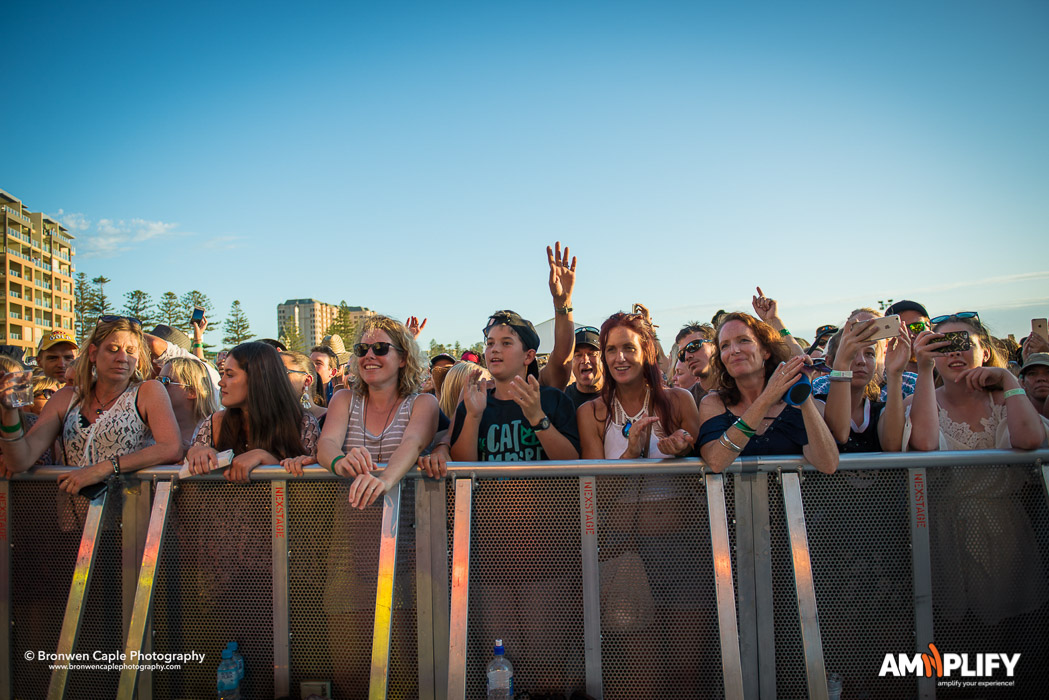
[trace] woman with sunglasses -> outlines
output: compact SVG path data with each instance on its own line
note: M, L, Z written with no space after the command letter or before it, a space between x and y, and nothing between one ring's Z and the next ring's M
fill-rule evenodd
M784 328L778 333L768 324L746 313L738 312L722 316L717 333L718 352L714 357L716 389L704 397L700 405L701 428L696 451L715 472L721 472L740 455L801 455L821 472L832 473L837 469L839 455L837 446L822 416L822 402L818 402L810 395L797 406L785 404L784 398L790 388L803 377L810 359L805 355L792 355L783 339L789 332Z
M1017 496L1031 475L1025 469L993 467L951 467L930 471L930 533L933 545L933 567L937 606L950 620L961 621L968 610L987 626L1039 607L1049 599L1045 578L1032 525ZM909 448L917 450L1035 449L1046 444L1048 421L1041 419L1001 357L977 312L968 311L931 318L931 330L922 331L914 341L919 373L915 394L909 398ZM944 383L938 388L934 385L934 368Z
M157 379L166 387L175 417L178 423L184 449L189 449L196 428L199 424L219 409L219 401L213 390L211 379L202 361L183 357L177 357L165 363Z
M288 379L277 350L265 342L249 342L234 347L227 357L219 384L222 409L200 423L187 456L190 471L197 474L204 473L218 467L218 453L232 449L234 457L225 475L228 480L246 483L252 470L261 465L275 465L284 460L315 453L319 429L316 419L301 407Z
M14 471L26 471L57 439L62 449L64 464L81 468L58 477L59 488L75 494L83 487L100 482L110 476L151 466L176 462L183 456L178 428L167 393L160 382L142 379L152 371L139 320L125 317L102 316L84 346L85 350L76 365L74 383L54 393L31 429L25 431L17 408L10 408L14 377L8 374L0 382L0 438L7 467Z

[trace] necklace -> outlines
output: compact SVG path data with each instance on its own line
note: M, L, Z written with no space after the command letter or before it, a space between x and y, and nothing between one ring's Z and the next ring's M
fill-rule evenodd
M393 403L384 421L383 426L379 434L379 443L377 460L382 460L382 450L385 433L388 428L389 421L395 410L403 401L398 400ZM364 424L365 434L367 434L367 421L369 401L365 396L364 405Z
M105 402L101 401L96 393L94 393L94 399L99 406L96 410L96 415L100 417L124 392L120 391L111 399Z
M630 416L625 412L617 396L614 397L613 405L615 423L623 425L622 432L623 436L628 438L632 424L648 413L650 389L646 385L645 397L641 409L637 414Z

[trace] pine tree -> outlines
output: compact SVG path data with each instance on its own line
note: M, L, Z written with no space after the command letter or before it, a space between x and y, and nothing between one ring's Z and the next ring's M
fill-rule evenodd
M97 287L94 291L93 303L91 310L96 318L111 313L112 310L111 303L105 293L104 286L113 280L100 275L90 281Z
M177 296L172 292L168 291L163 294L156 308L157 314L156 322L164 324L174 328L179 327L179 323L182 315L182 307Z
M344 300L340 302L339 311L335 319L325 331L325 335L332 335L336 334L340 335L346 345L352 343L356 333L356 323L353 319L351 310Z
M225 334L222 342L228 346L233 346L247 341L254 337L250 330L248 318L242 308L239 300L236 300L232 303L229 315L223 324Z
M90 286L85 272L79 272L77 276L74 288L75 333L78 338L84 339L89 331L97 324L97 316L93 314L94 300L94 289Z
M308 349L305 345L305 340L302 335L298 326L292 318L288 318L285 322L284 326L281 330L279 337L280 339L290 351L294 351L307 353Z
M125 293L125 300L124 313L129 316L137 318L141 321L143 328L151 328L155 323L153 319L154 312L153 307L154 304L150 294L141 290L135 290Z

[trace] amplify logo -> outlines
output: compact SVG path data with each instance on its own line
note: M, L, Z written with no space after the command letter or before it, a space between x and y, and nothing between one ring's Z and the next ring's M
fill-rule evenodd
M956 670L958 675L965 677L991 677L1000 669L1004 669L1008 677L1013 677L1015 669L1021 655L1017 653L1011 655L995 653L967 654L958 654L948 653L941 655L935 644L929 644L930 652L912 655L900 654L886 654L879 674L882 677L889 675L899 677L910 675L942 678L951 676Z

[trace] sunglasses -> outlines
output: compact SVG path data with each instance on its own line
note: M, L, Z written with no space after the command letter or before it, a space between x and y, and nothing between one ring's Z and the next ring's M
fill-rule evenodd
M50 389L46 389L34 393L34 397L49 399L55 394L55 390Z
M934 326L952 319L974 319L980 321L978 312L972 311L957 312L959 313L938 316L930 320L930 324Z
M386 356L392 347L400 352L400 348L389 342L376 342L371 344L361 343L356 344L353 349L355 355L359 358L365 357L369 350L372 350L375 356Z
M122 320L125 320L136 326L141 327L142 325L141 321L137 318L129 316L113 315L101 315L96 323L97 326L100 323L110 323Z
M926 329L926 323L923 321L918 321L907 324L907 326L911 333L916 334L920 333Z
M577 334L581 332L591 332L596 334L600 334L600 330L598 328L591 326L580 326L576 328L575 333Z
M691 353L695 353L699 351L703 344L707 343L711 343L714 341L707 339L696 339L689 343L678 352L678 356L679 362L684 362L687 354Z
M185 383L176 382L170 377L160 376L162 377L157 377L157 381L158 381L164 386L172 385L181 386L185 386Z

